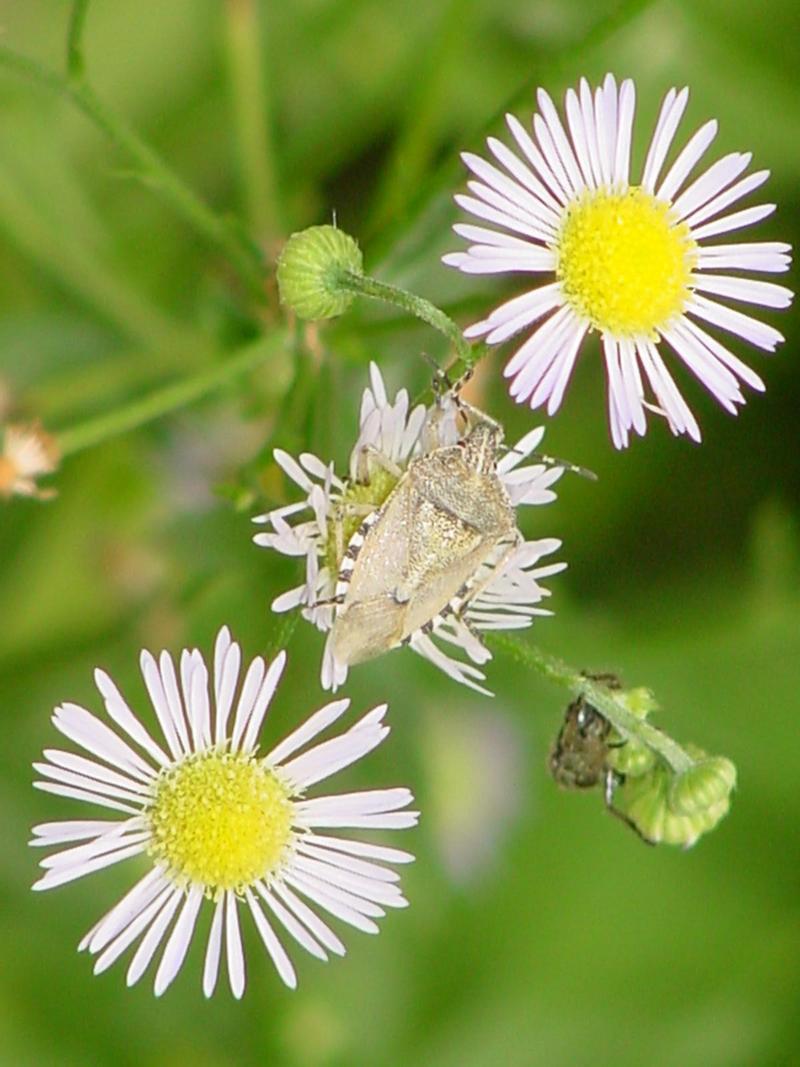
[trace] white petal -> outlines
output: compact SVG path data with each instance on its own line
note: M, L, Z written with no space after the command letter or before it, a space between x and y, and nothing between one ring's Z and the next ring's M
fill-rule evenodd
M188 754L191 750L188 729L174 663L172 658L167 651L163 650L159 657L159 669L164 692L172 723L179 742L178 750L182 754Z
M215 743L221 746L228 738L228 722L238 680L241 663L241 651L238 644L232 643L226 650L217 677L216 715L215 726Z
M259 656L252 661L245 677L235 716L231 742L232 751L237 750L261 687L266 671L264 660Z
M161 996L171 983L183 964L194 930L198 914L203 898L203 889L194 884L187 895L182 909L168 940L155 977L154 990L156 997Z
M360 910L346 903L335 895L301 877L287 874L284 880L294 886L298 891L335 916L366 933L378 933L379 929L374 920L366 915ZM377 907L377 918L385 913Z
M511 133L523 153L532 164L543 180L551 197L563 204L567 204L570 198L568 194L563 188L530 136L519 121L513 115L507 114L506 120Z
M752 153L731 153L718 160L685 189L675 201L672 210L677 218L682 219L690 215L699 207L706 203L734 181L751 162Z
M165 878L163 871L159 868L155 867L136 883L103 917L84 937L79 945L79 952L88 949L93 954L101 950L122 930L160 893L171 885Z
M271 765L276 766L303 746L333 723L348 709L350 702L349 698L331 702L324 706L315 713L304 723L289 734L266 755L265 760Z
M328 957L323 947L316 941L293 913L262 883L258 882L255 887L263 900L278 920L297 942L316 958L326 961Z
M314 835L309 835L300 839L296 847L299 852L311 858L375 880L394 883L400 881L400 875L395 871L377 864L362 860L343 853L321 847L314 844Z
M147 785L136 779L113 770L98 762L70 752L49 748L44 750L43 755L52 765L65 768L94 781L117 786L130 794L148 798L151 793L151 786ZM38 768L42 764L33 764ZM96 784L89 787L95 788Z
M325 884L326 888L330 890L334 888L348 892L362 900L370 901L383 906L401 908L407 906L407 902L395 884L364 877L337 866L316 860L297 853L293 858L292 863L293 874L314 878Z
M413 795L407 788L400 788L364 791L330 795L297 802L294 807L298 813L368 814L396 810L413 802Z
M303 754L283 765L283 771L298 788L304 789L328 777L361 758L380 744L389 732L388 727L365 728L359 729L354 727L344 735L319 744Z
M646 191L653 192L661 170L688 100L688 89L684 88L678 94L675 89L670 89L663 102L654 134L647 153L641 184Z
M280 977L289 988L296 988L297 980L294 968L286 953L263 913L251 890L245 889L245 896L257 928L267 950L274 963Z
M163 907L169 895L174 891L170 885L160 887L155 898L139 911L127 925L113 938L105 949L95 960L93 968L93 974L98 975L108 969L150 924Z
M164 766L171 762L163 751L150 736L132 712L113 681L106 672L96 668L94 674L95 684L103 697L107 711L111 719L119 726L160 765Z
M707 292L745 302L773 308L784 308L790 306L794 294L789 288L760 280L703 273L692 275L691 284L696 291Z
M488 147L497 160L505 166L513 176L535 196L540 204L539 213L549 226L555 230L559 224L562 211L561 206L550 191L518 156L498 139L490 137L487 141Z
M686 310L692 314L739 336L760 348L769 351L774 351L775 347L784 340L783 336L778 330L743 313L723 306L696 293L688 303Z
M127 985L131 986L137 982L145 971L164 937L168 926L183 896L183 891L175 886L166 899L161 909L147 931L131 961L126 977Z
M718 129L718 124L716 120L711 120L703 125L690 139L673 164L656 193L657 198L666 201L670 201L678 191L687 177L704 153L715 137Z
M143 650L140 655L140 669L152 704L159 722L163 734L174 759L178 759L185 753L177 734L173 716L165 691L162 677L154 658L150 652Z
M46 890L69 882L112 865L130 857L142 853L145 849L145 844L137 843L99 856L95 858L66 869L58 869L50 871L31 886L35 890Z
M345 954L345 947L336 934L297 896L282 881L278 881L271 888L271 892L274 897L279 897L293 913L315 936L328 950L340 956Z
M126 771L141 780L148 782L154 777L154 771L132 748L102 722L85 709L73 703L66 702L54 710L53 723L63 734L97 757Z
M287 453L280 449L274 449L273 454L274 458L277 463L292 480L308 493L312 490L313 483L297 462Z
M125 803L81 789L70 787L59 783L41 782L34 782L33 787L41 791L73 799L85 801L103 807L133 815L138 815L141 809L140 807Z
M206 998L210 998L215 990L218 977L221 951L223 916L225 901L224 895L219 898L216 904L213 917L204 961L203 984L203 993Z
M475 175L509 201L522 209L528 217L550 227L553 212L548 208L522 184L508 177L491 164L474 154L465 152L461 156L464 163Z
M739 229L755 224L774 212L776 204L763 204L739 211L698 227L692 230L692 236L694 240L699 241L709 237Z
M764 183L770 175L768 169L754 173L740 180L725 191L720 193L694 212L684 220L689 227L695 228L704 220L715 216L726 207L743 197Z
M33 827L31 832L36 836L28 843L33 846L49 847L58 844L98 837L121 826L119 822L108 820L66 820L57 822L44 823Z
M364 856L391 863L409 863L415 860L414 854L397 849L365 842L351 840L343 838L315 834L309 839L328 849L336 850L358 856Z
M621 85L619 99L619 114L617 130L617 139L614 164L614 182L627 185L629 181L631 138L635 108L635 84L629 79L625 79Z
M252 751L256 746L258 735L265 715L281 677L286 661L286 651L281 651L272 661L263 681L254 705L242 742L242 749L246 752Z
M225 895L225 926L226 956L229 979L231 990L236 999L240 999L244 993L245 983L245 975L244 958L237 909L236 898L234 892L228 891Z

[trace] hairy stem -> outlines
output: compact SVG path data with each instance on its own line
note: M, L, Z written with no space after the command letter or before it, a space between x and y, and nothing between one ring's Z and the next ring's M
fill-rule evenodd
M192 403L211 393L265 362L287 343L284 332L278 332L254 342L219 364L194 376L166 386L109 412L87 420L58 434L57 441L62 456L67 456L102 443L111 438L132 430Z
M71 102L110 139L120 151L132 161L138 179L152 188L187 222L208 241L221 249L235 266L255 298L263 299L264 259L259 249L227 221L213 212L139 135L101 101L89 84L81 78L67 79L29 58L0 44L0 66L26 77ZM80 33L76 31L71 61L81 63ZM81 30L86 4L76 7L73 20Z
M249 223L262 240L275 236L281 231L278 186L275 173L269 87L264 66L264 16L260 15L257 0L226 0L225 9L228 64L243 189Z
M690 768L696 762L679 744L663 732L632 713L625 705L618 693L584 675L567 664L536 646L507 634L497 632L486 635L486 643L535 671L541 676L571 691L574 696L582 696L606 718L623 738L640 742L656 753L678 774Z
M379 300L403 309L434 328L444 335L454 347L460 360L467 367L471 366L475 361L472 349L453 320L437 307L427 300L408 291L365 275L360 275L345 270L337 280L343 289L359 295Z
M74 0L69 25L67 44L67 67L68 75L72 78L82 78L85 68L82 37L87 13L90 0Z

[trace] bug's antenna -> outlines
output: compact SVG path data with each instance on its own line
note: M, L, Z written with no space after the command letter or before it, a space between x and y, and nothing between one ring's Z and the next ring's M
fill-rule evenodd
M568 472L573 473L592 481L598 481L598 475L589 469L559 458L536 452L529 453L525 454L515 447L499 446L507 453L515 453L525 458L529 458L535 462L550 467L558 467Z

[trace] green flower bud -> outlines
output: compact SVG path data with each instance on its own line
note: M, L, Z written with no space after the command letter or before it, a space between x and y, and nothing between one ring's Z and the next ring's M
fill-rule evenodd
M610 747L605 761L609 767L624 777L640 777L652 769L656 760L655 753L643 743L633 740L629 740L617 747Z
M711 809L728 798L736 783L737 772L734 764L725 757L710 757L700 761L688 770L674 778L669 790L669 803L672 810L678 814L691 815Z
M638 718L643 720L647 718L650 713L659 707L652 692L645 687L638 687L632 689L626 690L620 694L623 701L630 712Z
M363 256L354 238L333 226L326 225L311 227L291 235L280 254L277 266L277 278L281 302L306 321L330 318L340 315L348 309L355 295L342 286L342 276L347 273L363 274Z
M671 770L662 764L658 764L647 774L641 777L628 779L617 789L614 799L615 807L628 818L645 838L655 844L663 843L689 848L705 833L713 829L729 810L730 802L727 794L711 805L688 814L673 809L670 800L671 789L675 778Z

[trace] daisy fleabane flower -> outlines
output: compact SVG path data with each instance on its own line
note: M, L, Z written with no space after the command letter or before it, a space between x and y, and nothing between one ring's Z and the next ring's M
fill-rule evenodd
M461 439L462 404L449 392L430 408L420 404L412 409L405 388L390 402L378 367L370 365L370 386L363 393L358 437L351 453L348 478L339 479L332 466L305 452L298 461L276 449L275 460L305 494L305 499L254 518L271 528L254 536L256 544L305 559L305 582L274 599L271 610L280 612L300 607L303 616L328 635L322 659L321 681L324 688L336 690L347 678L348 667L334 657L331 636L338 608L336 597L353 564L352 544L364 522L372 522L414 459L436 448L454 445ZM535 616L551 614L539 604L550 594L540 581L564 569L565 563L541 564L542 558L560 548L560 541L550 537L526 542L521 537L511 553L506 542L483 564L470 585L475 590L457 612L451 612L414 632L407 641L411 648L459 682L486 694L481 666L492 657L480 638L479 630L528 627ZM563 467L541 463L523 464L543 440L544 428L535 428L499 459L496 470L511 506L546 504L556 498L551 486L562 476ZM467 661L447 654L447 646L466 654ZM311 515L292 525L288 520L305 512Z
M59 450L54 438L43 430L38 421L27 424L8 424L3 431L3 446L0 452L0 498L10 498L13 494L47 500L56 494L53 489L42 489L37 485L36 478L51 473L58 467Z
M113 811L116 818L50 822L34 827L33 845L59 849L40 862L46 872L33 889L51 889L135 856L149 868L130 890L85 936L78 947L96 956L94 973L103 972L138 940L127 971L127 984L136 983L164 944L153 982L156 995L163 994L182 966L205 898L213 909L205 956L203 992L211 997L217 982L223 948L231 990L238 999L245 990L245 966L239 911L248 911L282 980L294 989L296 972L275 929L276 925L318 959L346 952L339 937L316 911L321 910L365 932L375 933L385 909L405 906L392 865L412 861L408 852L328 833L332 829L401 829L416 825L418 812L405 810L414 798L405 787L307 797L308 789L369 753L387 737L386 704L376 707L343 733L322 742L315 740L348 709L349 700L337 700L321 708L262 757L258 752L258 734L287 659L282 651L268 664L260 656L252 661L239 688L242 653L225 626L217 636L210 695L209 672L198 650L184 650L177 670L169 654L141 654L141 670L164 739L156 740L135 715L108 674L98 669L94 677L114 729L77 704L65 703L56 709L53 721L58 730L88 754L46 749L35 788Z
M771 353L784 337L773 327L727 305L726 301L783 309L792 301L791 290L770 282L729 273L737 271L779 273L788 269L790 246L782 242L710 241L752 225L773 212L774 203L727 210L765 182L770 173L763 169L741 178L751 162L751 153L729 153L695 176L691 176L717 132L716 120L701 126L667 167L667 158L688 99L688 89L671 89L665 96L638 183L630 181L630 161L635 102L634 83L626 79L619 87L611 74L593 94L585 79L565 95L566 129L549 95L540 88L531 134L512 114L506 119L517 150L492 137L486 143L496 163L467 152L462 157L475 179L467 184L472 195L456 195L458 206L491 226L457 224L454 231L471 243L467 251L447 254L443 262L468 274L544 274L553 278L512 298L464 333L494 346L537 324L504 368L515 400L557 412L586 333L600 333L608 381L608 407L611 436L618 449L627 446L631 429L642 435L646 428L645 408L665 417L672 432L700 440L700 429L662 359L662 339L729 413L744 402L740 382L763 392L763 380L706 329L711 325Z

